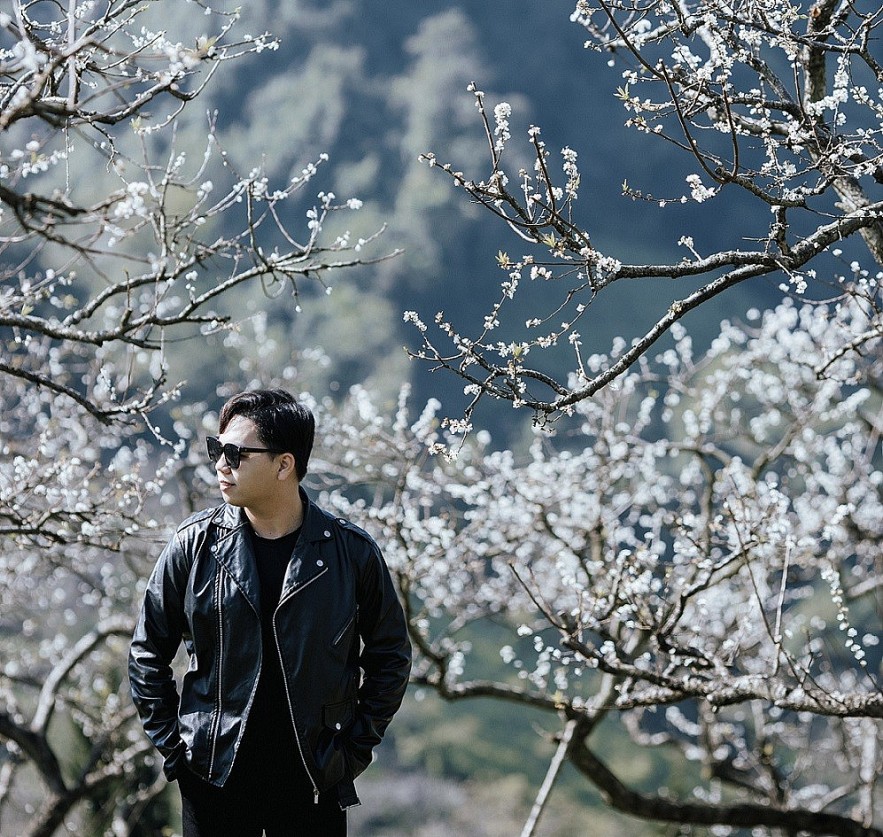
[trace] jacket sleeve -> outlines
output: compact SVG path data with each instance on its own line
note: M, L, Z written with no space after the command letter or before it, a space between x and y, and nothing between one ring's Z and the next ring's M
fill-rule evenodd
M177 777L184 755L184 745L179 733L178 720L179 699L171 665L180 645L185 628L184 601L189 572L189 563L176 533L162 552L149 580L129 651L128 670L132 697L147 735L164 758L164 772L170 781Z
M373 749L381 740L386 729L402 702L408 682L412 657L405 616L397 595L388 569L377 546L372 541L369 558L360 579L359 602L359 630L363 645L359 663L364 675L358 694L356 717L349 735L350 751L357 761L354 772L357 776L371 762Z

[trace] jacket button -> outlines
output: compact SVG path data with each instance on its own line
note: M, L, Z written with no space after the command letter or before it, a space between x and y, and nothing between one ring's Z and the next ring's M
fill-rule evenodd
M325 530L324 533L324 535L326 538L331 537L331 533L329 530Z
M339 722L335 724L335 728L338 730L341 730L342 728L341 722L340 724Z
M324 561L320 559L321 560L317 560L316 564L319 568L320 567L324 566Z

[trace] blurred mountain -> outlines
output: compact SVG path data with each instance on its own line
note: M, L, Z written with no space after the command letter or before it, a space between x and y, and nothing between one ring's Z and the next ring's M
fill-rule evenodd
M363 382L392 399L404 379L413 381L417 397L439 396L451 414L465 406L459 381L407 361L403 347L416 345L416 333L402 321L402 311L415 309L427 323L440 308L467 333L498 295L501 272L493 259L499 250L516 253L520 244L500 222L471 204L441 173L418 160L428 150L475 178L487 175L487 145L468 83L486 92L488 108L503 100L513 105L511 158L530 164L527 128L536 123L554 156L566 145L577 151L583 178L577 214L599 250L625 261L682 257L676 241L687 232L706 253L744 227L747 208L734 199L710 212L696 205L660 207L621 196L623 179L646 193L667 197L681 195L690 160L679 158L666 143L625 129L626 114L614 96L623 68L609 66L607 57L584 49L583 31L570 20L573 0L484 0L471 2L350 0L343 2L260 0L243 6L239 35L272 31L282 46L226 67L188 128L196 144L206 109L217 109L221 140L230 157L244 168L262 159L272 180L284 182L323 152L331 157L314 187L364 201L362 209L339 220L356 237L366 237L385 225L382 250L404 249L400 257L338 276L331 294L303 285L300 314L288 298L243 301L247 310L269 310L269 335L280 352L263 371L296 363L303 353L320 346L329 362L304 368L297 380L320 395ZM653 285L612 287L587 338L592 351L605 351L615 335L651 322L685 286L663 281ZM777 293L768 282L742 286L688 320L700 344L724 316L733 316ZM190 4L164 6L186 33L199 23ZM550 288L530 290L521 305L543 305ZM488 417L504 436L512 409ZM306 206L293 204L289 221L301 225ZM195 378L210 399L211 374ZM195 363L190 352L181 364L184 371ZM526 316L516 309L512 321L522 324ZM246 385L255 369L240 373ZM236 369L215 367L230 377Z

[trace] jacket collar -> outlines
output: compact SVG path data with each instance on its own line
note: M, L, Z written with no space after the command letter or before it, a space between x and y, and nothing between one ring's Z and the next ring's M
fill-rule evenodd
M328 531L328 522L324 513L309 497L304 488L300 486L299 491L304 511L299 542L304 540L312 542L326 540L329 536ZM250 525L243 508L224 503L216 509L212 516L212 523L220 529L228 531L220 535L221 539L227 534L233 534L241 530L241 534L246 534Z
M212 550L215 559L220 562L258 613L260 589L248 519L243 509L226 503L215 509L210 521L219 531ZM304 509L304 516L298 541L289 563L284 582L282 594L283 598L312 579L323 571L323 563L312 559L312 544L331 538L330 522L325 513L312 501L301 486L300 494Z

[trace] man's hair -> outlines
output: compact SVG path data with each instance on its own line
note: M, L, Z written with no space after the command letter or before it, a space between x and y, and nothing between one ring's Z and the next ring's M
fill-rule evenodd
M223 433L233 418L239 416L249 419L255 424L260 442L263 446L295 455L297 479L302 482L307 472L307 468L314 441L315 429L315 420L311 411L283 389L245 391L233 396L222 406L219 419L219 432Z

